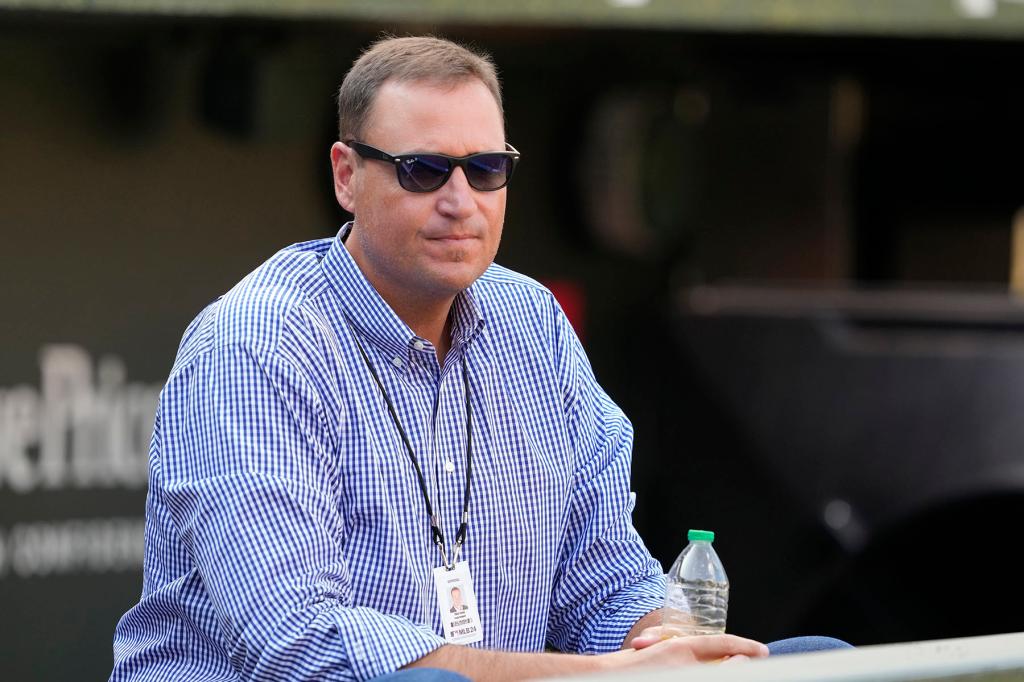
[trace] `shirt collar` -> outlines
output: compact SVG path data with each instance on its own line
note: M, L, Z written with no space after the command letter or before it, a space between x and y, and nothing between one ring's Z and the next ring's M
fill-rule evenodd
M348 321L357 328L362 336L391 354L404 355L414 348L417 341L424 342L391 308L366 278L343 243L354 223L348 221L340 230L323 260L322 266L328 280L338 293ZM478 295L473 292L478 286L475 281L471 286L457 295L452 308L452 349L469 342L484 327L484 318Z
M452 314L452 348L458 347L469 343L479 332L483 328L485 320L478 296L474 291L478 288L476 280L470 287L462 291L454 300Z

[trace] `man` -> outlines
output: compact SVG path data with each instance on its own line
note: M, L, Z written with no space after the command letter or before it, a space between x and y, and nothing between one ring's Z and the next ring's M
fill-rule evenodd
M450 608L450 613L455 614L461 613L469 608L463 601L461 589L457 587L453 587L450 592L450 597L452 605Z
M631 526L630 423L599 387L577 338L550 293L534 281L493 264L502 231L507 185L519 155L505 140L500 91L491 61L449 42L428 37L381 40L356 61L339 90L339 141L330 149L336 197L355 217L336 238L294 245L282 250L200 314L187 330L158 408L151 453L143 595L116 627L114 679L366 679L404 668L433 667L485 679L509 679L766 655L763 644L727 635L657 641L656 625L664 588L661 570ZM444 594L452 585L467 592L467 611L458 619L444 618Z

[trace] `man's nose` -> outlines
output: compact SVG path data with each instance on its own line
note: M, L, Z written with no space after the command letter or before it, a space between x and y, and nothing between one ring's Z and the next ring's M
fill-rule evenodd
M471 214L475 206L474 190L470 186L462 168L456 167L443 187L439 189L438 209L442 214L457 218L464 218Z

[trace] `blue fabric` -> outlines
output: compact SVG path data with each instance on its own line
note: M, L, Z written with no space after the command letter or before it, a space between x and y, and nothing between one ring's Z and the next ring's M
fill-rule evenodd
M821 636L803 636L774 641L767 644L771 656L829 650L836 649L853 648L851 644L839 639Z
M496 264L456 299L452 311L452 347L441 367L433 347L406 327L362 275L339 238L297 244L280 251L197 317L187 329L159 404L151 447L142 599L119 621L114 638L114 680L367 679L395 670L444 644L431 571L440 563L413 467L379 391L353 343L357 334L391 399L425 474L434 508L449 543L455 536L463 501L466 445L462 357L467 361L472 404L473 482L468 535L462 555L470 564L487 647L513 651L608 652L618 648L633 623L663 602L664 578L630 523L634 500L629 488L632 425L597 384L582 347L549 290Z
M416 668L394 672L374 679L373 682L469 682L469 678L454 672L440 669L422 668Z

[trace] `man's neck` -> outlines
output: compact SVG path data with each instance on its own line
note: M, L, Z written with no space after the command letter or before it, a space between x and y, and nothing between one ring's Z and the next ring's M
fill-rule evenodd
M451 327L450 316L455 296L436 298L427 296L421 297L411 296L405 291L388 289L384 284L373 277L365 266L358 245L349 242L352 226L348 224L349 231L342 236L342 240L359 269L388 305L414 333L430 342L435 348L439 363L442 364L451 346Z

